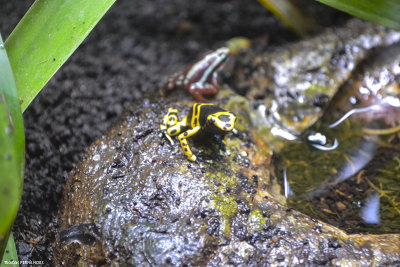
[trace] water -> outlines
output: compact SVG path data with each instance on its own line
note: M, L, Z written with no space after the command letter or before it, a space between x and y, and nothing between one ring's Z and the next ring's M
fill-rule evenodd
M295 138L285 138L281 133L282 141L273 157L273 172L277 181L281 186L281 192L289 206L336 226L350 233L400 233L400 84L400 44L396 44L386 49L378 51L357 67L350 78L340 89L325 109L322 117L311 127Z
M288 205L294 208L345 230L350 233L368 232L373 233L396 233L400 232L400 182L400 136L397 131L386 135L376 135L385 132L378 129L390 127L383 118L371 119L371 111L381 110L381 106L373 105L345 112L339 119L332 120L331 115L323 117L321 121L305 132L296 141L287 141L282 150L273 157L274 171L280 184ZM370 129L375 129L375 134L367 134Z

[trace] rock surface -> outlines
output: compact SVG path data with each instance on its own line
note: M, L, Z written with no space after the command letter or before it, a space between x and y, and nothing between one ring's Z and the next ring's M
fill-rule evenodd
M188 161L178 144L172 145L164 137L160 136L159 127L162 117L170 107L179 108L181 117L188 112L193 101L184 92L174 92L165 96L163 92L147 97L131 107L115 126L90 146L83 160L70 174L65 188L59 217L61 222L55 245L55 264L69 266L81 265L162 266L224 266L228 265L249 266L282 266L302 264L315 265L375 265L398 264L400 260L400 235L394 234L378 235L349 235L341 230L286 207L273 192L280 191L270 180L269 166L272 153L272 149L261 132L251 126L252 102L234 93L226 85L214 101L219 105L236 113L238 117L236 132L229 133L226 138L211 138L189 141L198 159L195 163Z
M165 266L199 265L220 266L229 264L248 266L256 266L273 264L280 266L307 263L316 265L333 264L395 263L400 260L399 235L366 236L362 235L348 235L334 227L325 224L279 204L267 191L270 187L268 168L270 157L269 147L251 131L245 131L229 135L221 144L194 142L199 160L193 163L188 161L178 145L172 146L163 138L159 136L160 115L166 111L165 107L177 101L177 97L170 97L167 103L145 99L143 104L133 106L118 124L99 140L92 145L81 164L71 173L65 188L63 206L60 215L62 223L56 245L55 265L132 265L149 266L161 264ZM188 101L184 101L177 107L184 109Z
M315 37L296 43L273 49L263 53L259 53L250 57L245 54L234 70L230 84L236 91L250 99L257 100L257 103L265 105L267 109L271 111L267 119L267 128L278 127L293 134L298 134L315 122L322 114L324 108L339 89L350 77L355 68L363 61L368 58L373 50L382 47L388 46L400 40L400 33L383 27L355 19L348 22L346 26L338 29L330 29Z

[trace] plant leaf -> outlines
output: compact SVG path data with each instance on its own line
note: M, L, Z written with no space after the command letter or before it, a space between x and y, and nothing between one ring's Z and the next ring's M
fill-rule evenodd
M357 17L397 30L400 30L400 1L396 0L316 0L322 3L343 11Z
M14 267L19 266L18 261L18 257L15 245L14 239L12 233L10 233L10 234L3 258L1 262L0 267ZM6 263L5 265L5 261L8 261L7 265ZM15 261L16 263L15 265L14 263ZM13 263L9 263L12 262L14 262Z
M24 164L24 149L25 143L23 123L19 100L11 68L7 56L1 36L0 37L0 215L0 258L7 243L9 233L18 210L22 191Z
M19 96L22 101L21 107L23 112L29 104L54 74L64 63L81 43L105 13L116 0L88 0L84 1L80 0L37 0L34 3L11 34L5 43L6 47L14 74Z
M305 10L298 7L294 1L290 0L257 0L272 13L276 16L285 24L301 37L304 37L318 30L320 26L317 23Z

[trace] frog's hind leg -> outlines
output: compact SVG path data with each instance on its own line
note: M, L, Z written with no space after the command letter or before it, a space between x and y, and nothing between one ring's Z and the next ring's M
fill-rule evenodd
M184 132L179 135L178 138L180 142L182 148L185 154L188 158L189 160L194 161L196 160L196 156L194 155L193 154L188 144L186 139L192 136L197 133L200 129L200 126L197 126Z
M207 83L195 83L191 85L189 91L195 99L201 102L209 103L211 101L203 96L204 95L210 95L215 94L217 93L217 89L214 85Z

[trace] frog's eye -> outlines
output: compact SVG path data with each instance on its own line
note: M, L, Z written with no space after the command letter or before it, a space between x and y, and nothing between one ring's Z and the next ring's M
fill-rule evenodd
M176 115L174 113L173 115L169 115L167 119L167 122L166 123L168 127L174 126L177 122L178 119Z
M233 123L235 121L236 117L234 113L230 112L226 112L225 114L221 114L218 116L218 120L219 120L224 123Z
M217 114L210 117L210 121L216 126L222 130L225 131L230 131L233 129L236 118L236 117L233 113L229 112L226 112L222 114Z
M226 122L230 121L230 116L228 115L219 115L218 118L220 121L225 122Z

